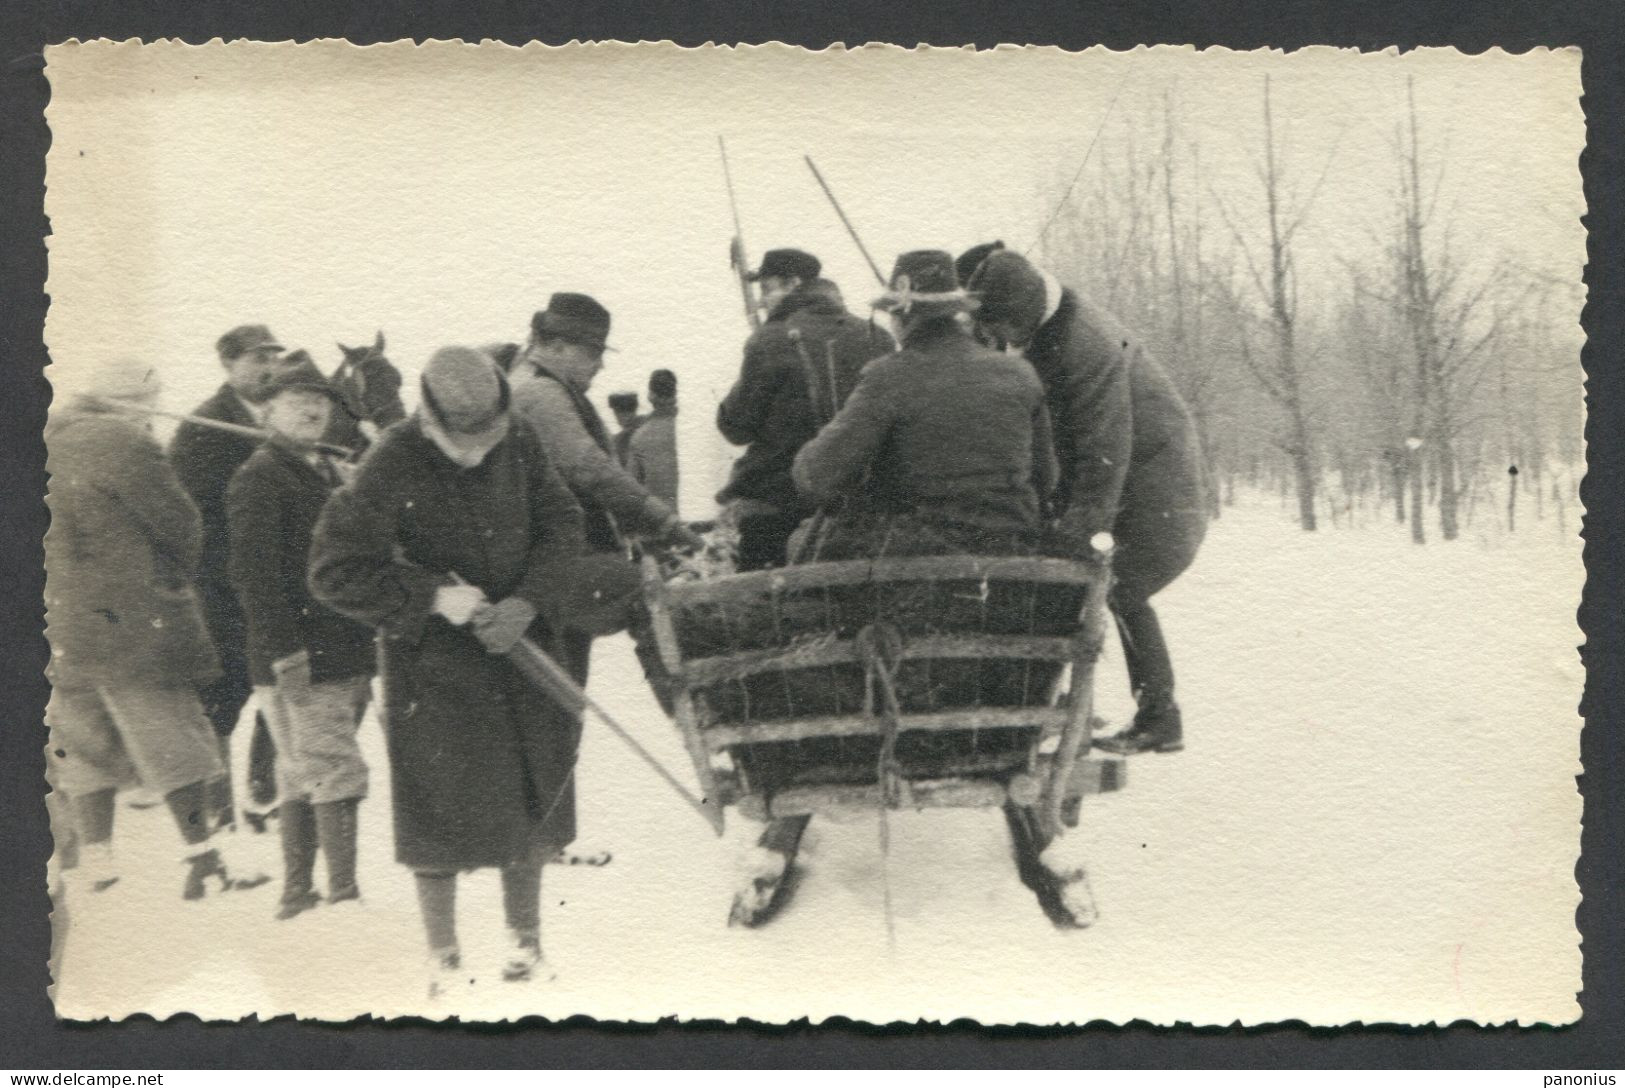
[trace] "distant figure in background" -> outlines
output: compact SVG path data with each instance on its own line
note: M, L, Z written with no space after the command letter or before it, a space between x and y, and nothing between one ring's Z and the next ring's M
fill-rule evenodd
M738 570L747 571L785 565L790 536L813 511L791 481L791 465L798 451L837 413L866 362L894 350L891 336L848 312L836 284L821 277L821 264L815 256L797 249L770 249L750 278L758 284L767 318L746 342L739 377L717 411L717 425L727 442L745 447L717 501L732 506L739 530Z
M679 470L676 440L677 382L675 374L666 368L651 372L648 389L651 411L630 437L627 466L633 477L653 494L661 499L674 511L679 511Z
M638 414L639 396L636 392L614 392L607 399L618 429L613 438L614 451L618 462L624 467L629 463L629 444L634 433L647 417Z
M355 469L312 447L327 434L332 415L342 410L338 392L309 360L278 378L267 404L266 424L273 434L232 477L227 499L231 541L230 577L240 594L247 623L250 674L276 744L284 883L277 919L289 919L319 904L312 877L318 848L326 860L329 904L359 899L356 877L358 808L368 789L368 771L355 736L368 701L375 660L373 630L316 602L306 585L307 560L316 521L329 495Z
M202 555L198 583L204 618L220 660L220 676L201 690L203 705L217 735L225 774L211 793L213 820L235 826L236 808L231 778L230 739L252 691L246 654L246 634L240 603L228 575L229 533L225 491L232 476L257 448L258 439L183 421L170 441L169 458L181 483L198 509L202 522ZM265 325L241 325L229 331L215 345L227 379L215 394L192 411L192 415L242 426L261 427L271 384L285 367L282 348ZM261 827L265 811L275 800L274 753L263 714L256 713L248 776L252 822Z
M143 362L116 359L72 388L77 395L54 413L46 428L52 521L45 538L47 633L51 647L48 776L67 796L79 838L79 874L92 891L103 891L119 879L112 852L116 790L140 782L163 796L184 842L184 899L202 898L212 878L225 890L259 886L270 879L231 857L233 840L210 814L209 786L223 776L220 749L197 692L220 672L193 586L203 548L199 515L152 434L149 420L119 409L153 407L160 387L153 367Z
M344 358L332 376L332 385L339 397L339 409L335 411L326 441L360 451L374 443L382 430L404 418L406 414L400 394L402 380L399 372L384 354L385 340L383 332L379 331L372 346L362 348L354 348L338 344Z
M1075 553L1088 547L1092 535L1107 530L1114 538L1112 605L1138 710L1129 728L1095 742L1099 748L1118 754L1179 751L1182 747L1182 716L1174 695L1174 672L1162 628L1149 600L1190 566L1205 535L1208 512L1200 447L1191 414L1165 371L1118 321L996 241L967 250L957 261L960 277L981 302L976 318L983 338L1021 349L1043 382L1057 437L1062 479L1055 496L1058 551Z

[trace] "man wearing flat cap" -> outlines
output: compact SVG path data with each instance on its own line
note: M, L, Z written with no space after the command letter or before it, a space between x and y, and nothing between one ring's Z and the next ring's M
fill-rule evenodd
M582 511L536 434L514 417L508 379L483 351L461 346L437 350L422 372L420 406L410 419L385 431L349 483L332 494L317 523L307 572L315 600L380 632L397 860L413 870L428 944L430 995L469 983L461 964L455 917L456 874L474 868L500 868L510 949L502 978L519 983L543 973L539 898L542 864L575 838L574 770L581 730L580 714L532 686L506 654L526 636L568 668L575 666L564 624L588 620L579 591L596 573L584 572ZM621 561L618 609L639 591L636 571Z
M791 481L790 468L795 455L841 407L866 363L893 350L894 342L886 332L848 312L837 285L821 276L821 264L815 256L797 249L770 249L749 278L758 283L767 318L746 342L739 377L718 410L717 427L730 443L746 447L717 501L732 506L739 531L738 569L745 571L785 565L790 536L813 511Z
M183 486L198 508L202 520L203 546L198 586L206 624L220 658L221 678L203 686L200 695L219 741L226 774L214 789L215 819L234 825L236 808L231 783L230 739L253 689L246 654L246 633L241 607L228 575L229 535L226 494L231 477L256 449L259 440L188 421L178 427L169 446L169 458ZM215 346L226 379L219 389L191 413L197 417L253 428L261 427L272 383L285 368L283 348L265 325L240 325L221 336ZM256 713L254 753L249 772L251 801L263 807L275 796L272 752L263 715Z
M705 542L688 529L671 506L637 481L617 459L611 436L587 394L603 363L611 321L610 312L589 295L561 291L550 298L547 309L533 315L530 339L513 367L515 415L529 424L583 508L587 551L600 554L625 554L628 536L643 536L686 547L701 548ZM592 635L570 630L564 636L573 643L569 658L578 683L586 684Z
M995 242L979 245L958 258L959 277L980 301L976 322L983 337L1021 350L1042 379L1055 427L1062 474L1053 505L1059 517L1055 544L1064 552L1086 548L1093 534L1109 531L1114 539L1112 606L1138 708L1133 723L1123 733L1096 741L1097 746L1119 754L1182 749L1182 718L1174 696L1174 675L1166 641L1150 599L1191 565L1206 531L1205 473L1192 416L1165 371L1116 319L1021 256Z

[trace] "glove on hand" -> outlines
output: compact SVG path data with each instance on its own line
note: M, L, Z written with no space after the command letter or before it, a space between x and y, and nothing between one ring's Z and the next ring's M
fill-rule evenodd
M536 615L536 610L528 601L515 597L509 597L493 605L486 606L475 613L473 619L474 633L490 653L504 653L511 649L524 635Z
M467 585L447 585L436 588L432 612L441 616L454 626L462 626L471 620L478 609L487 604L483 592L476 587Z
M702 551L706 546L706 541L674 514L662 527L661 541L669 547L681 551Z

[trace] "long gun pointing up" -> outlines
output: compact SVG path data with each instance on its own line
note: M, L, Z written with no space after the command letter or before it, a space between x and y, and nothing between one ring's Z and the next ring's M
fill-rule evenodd
M730 246L730 263L738 280L747 319L752 329L760 328L761 316L749 282L749 268L738 207L724 138L719 133L718 140L734 227L734 233Z
M883 287L887 287L887 281L844 212L836 197L809 155L804 155L804 160L834 209L847 231L871 269L878 283Z

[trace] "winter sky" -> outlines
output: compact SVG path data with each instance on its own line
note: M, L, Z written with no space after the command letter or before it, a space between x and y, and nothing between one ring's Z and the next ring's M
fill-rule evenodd
M334 342L363 343L383 328L391 356L410 376L439 345L523 339L529 316L555 290L587 290L614 311L613 354L593 393L642 388L650 368L672 367L683 381L686 506L698 517L725 467L709 418L736 371L745 325L726 257L732 227L716 142L726 136L749 253L790 244L818 253L854 308L865 311L876 284L801 160L816 159L884 272L901 249L961 248L992 236L1028 246L1062 185L1089 153L1083 187L1103 161L1155 150L1166 98L1200 148L1205 183L1246 221L1259 210L1253 166L1262 150L1261 82L1271 75L1288 184L1305 197L1325 173L1303 233L1304 282L1369 257L1370 232L1391 213L1394 141L1404 114L1406 76L1414 76L1424 147L1438 178L1438 208L1473 254L1504 254L1555 279L1578 284L1584 252L1578 52L1362 54L1324 49L1286 55L1164 48L1136 53L869 49L820 55L782 47L682 50L667 47L285 46L92 43L51 49L47 210L52 218L49 345L62 374L116 351L150 357L164 370L170 408L188 408L220 381L212 342L235 323L266 322L287 346L306 346L327 369L339 360Z

